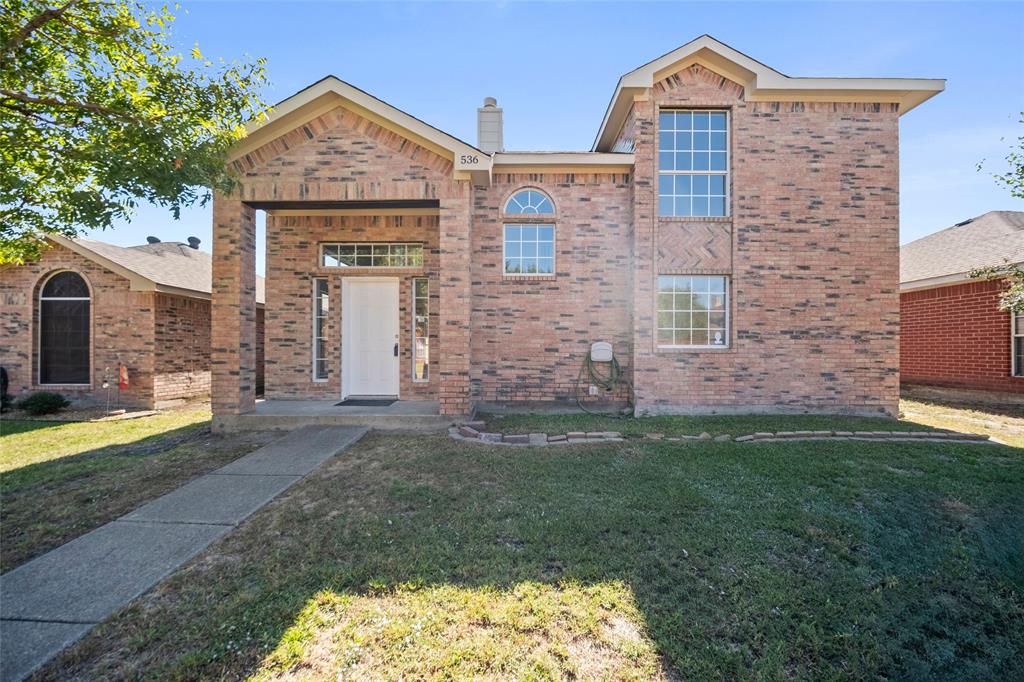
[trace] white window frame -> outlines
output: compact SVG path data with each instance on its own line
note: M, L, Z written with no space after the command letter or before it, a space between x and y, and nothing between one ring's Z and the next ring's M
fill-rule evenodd
M1024 333L1017 333L1017 327L1018 317L1021 317L1020 313L1011 312L1010 327L1010 344L1011 366L1011 376L1019 378L1024 376L1024 367L1017 367L1016 338L1024 339Z
M330 308L329 304L330 294L330 283L328 278L322 277L313 278L312 287L312 304L311 308L312 322L312 350L311 354L312 362L311 373L312 381L316 383L323 383L329 381L329 366L325 365L324 375L319 377L318 370L321 361L327 362L330 356L320 358L318 351L319 346L318 341L323 340L326 348L327 335L326 335L329 319ZM322 311L320 306L321 296L319 291L320 283L324 283L328 302L328 307ZM321 319L323 336L318 335L321 331L317 325Z
M328 242L319 244L319 267L328 268L362 268L379 270L384 269L410 269L415 270L422 269L425 255L423 242ZM373 250L387 248L389 259L393 247L401 246L405 248L407 253L410 247L418 249L420 254L420 264L392 265L356 265L328 264L325 260L326 256L325 249L332 247L344 247L342 246L363 247L370 246Z
M660 274L656 276L654 311L654 337L656 348L660 350L727 350L731 348L731 275L680 273L672 274ZM658 304L658 297L661 292L660 277L716 277L724 279L724 289L725 303L724 307L725 321L723 334L724 344L662 344L658 342L658 313L661 311Z
M658 218L680 218L700 220L710 218L726 218L731 217L731 118L729 109L694 109L682 107L668 107L658 110L659 118L659 124L656 139L656 147L654 157L656 184L656 210ZM710 114L719 113L724 114L726 119L725 140L725 154L726 166L725 170L660 170L660 135L662 131L660 127L660 114L670 112L706 113ZM662 174L692 176L699 175L717 175L724 176L725 181L724 200L724 212L722 216L712 215L699 216L691 214L687 215L678 215L674 212L670 215L662 215L660 211L660 178Z
M555 277L557 270L557 231L554 222L505 222L502 226L502 272L504 276L515 277ZM552 264L551 272L510 272L506 269L507 263L507 245L506 230L510 227L518 228L531 227L539 228L550 227L552 231L552 254L551 258ZM542 257L534 256L535 260ZM536 241L534 243L539 244L542 242ZM521 260L523 256L517 257ZM520 244L524 243L520 240Z
M430 380L430 357L429 353L430 339L430 285L428 277L414 277L412 281L412 294L411 337L412 343L411 366L412 383L427 384ZM420 280L426 281L426 321L425 328L426 334L425 338L427 351L426 361L424 367L424 375L421 379L416 376L417 349L416 342L418 338L416 332L417 302L425 297L418 297L416 284Z
M39 287L39 293L36 320L38 327L36 337L36 365L34 369L35 373L36 386L57 387L91 387L93 374L93 358L94 330L93 326L94 310L92 303L92 288L87 278L80 272L68 269L63 269L52 272L44 279ZM42 381L42 330L43 310L42 301L51 300L69 301L74 300L83 301L89 301L89 341L88 374L90 381L83 383L58 383ZM86 297L44 297L43 292L46 286L55 276L65 272L70 272L78 276L83 280L90 295Z

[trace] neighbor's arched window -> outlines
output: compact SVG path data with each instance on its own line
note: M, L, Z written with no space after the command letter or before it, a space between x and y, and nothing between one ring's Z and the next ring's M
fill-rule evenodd
M524 189L515 193L509 198L504 207L503 275L551 275L555 273L555 243L554 224L555 212L553 203L547 195L535 189Z
M69 271L61 271L51 276L44 284L40 292L39 309L39 384L88 384L90 379L90 293L85 281L79 274Z

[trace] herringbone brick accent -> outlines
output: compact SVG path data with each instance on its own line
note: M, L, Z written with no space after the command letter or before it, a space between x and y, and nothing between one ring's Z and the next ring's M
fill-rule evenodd
M732 262L731 227L729 222L714 222L682 223L661 221L658 237L659 274L680 273L730 273Z

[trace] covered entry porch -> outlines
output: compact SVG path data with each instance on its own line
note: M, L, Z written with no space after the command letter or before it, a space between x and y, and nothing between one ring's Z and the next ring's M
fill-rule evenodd
M363 426L390 431L414 431L423 432L442 431L454 422L454 417L441 414L439 400L397 400L389 405L339 405L337 400L271 400L260 399L255 402L253 410L242 414L221 416L219 429L223 432L233 432L249 430L288 430L310 425Z
M252 125L229 158L239 182L232 192L214 195L211 358L214 428L258 411L255 399L255 215L260 209L268 215L265 326L266 370L264 411L280 412L285 401L298 401L285 411L329 417L344 394L370 390L376 393L396 393L394 377L378 371L387 359L408 352L410 343L402 337L412 290L411 277L430 277L431 316L438 322L432 336L428 391L400 377L396 398L432 399L438 415L462 415L470 412L470 232L473 185L489 184L491 159L487 154L336 78L328 77L278 104L268 118ZM357 287L345 287L360 278L398 281L399 309L404 305L395 349L393 328L394 284L365 288L350 303L369 312L356 325L368 340L355 350L377 356L370 371L357 376L362 358L344 357L343 327L353 321L337 317L335 337L326 344L326 375L315 371L310 349L314 346L314 285L325 279L328 308L338 310ZM328 264L323 246L373 243L388 249L412 242L422 243L425 259L418 272L346 263L345 269ZM382 317L373 313L379 304L388 309ZM345 250L331 252L343 261Z
M222 430L249 428L287 428L308 424L368 425L383 428L438 428L450 423L451 416L469 413L469 300L468 243L469 215L467 199L285 202L215 198L213 314L213 403L215 428ZM255 211L267 211L267 299L265 322L265 401L255 402L255 317L249 282L255 282ZM353 262L336 254L339 242L342 254L355 243L360 252L396 245L425 254L415 261ZM337 404L349 396L396 400L390 406ZM424 333L417 316L422 312L430 319L428 339L416 338ZM424 342L430 346L429 367L422 353Z

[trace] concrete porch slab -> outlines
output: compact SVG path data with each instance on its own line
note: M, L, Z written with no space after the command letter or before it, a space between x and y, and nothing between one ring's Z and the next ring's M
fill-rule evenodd
M275 497L299 479L300 475L236 475L213 473L194 480L171 493L156 499L119 519L125 522L147 521L161 523L236 525Z
M438 400L399 400L387 406L339 406L340 398L329 400L262 400L257 402L254 411L238 415L216 415L213 420L213 430L220 432L233 432L259 429L288 430L306 426L355 426L392 431L443 432L456 421L455 416L441 416Z

